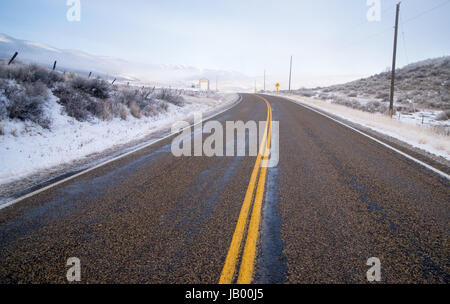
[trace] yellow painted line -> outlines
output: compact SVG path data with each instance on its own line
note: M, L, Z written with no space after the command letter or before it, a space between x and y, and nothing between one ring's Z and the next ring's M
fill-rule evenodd
M266 104L268 108L266 121L267 122L264 134L253 170L240 213L236 227L234 232L232 240L219 281L219 284L231 284L233 280L237 262L243 238L251 205L256 182L261 164L262 154L263 154L267 137L270 115L270 106L266 100Z
M263 162L259 178L258 186L257 188L250 222L246 241L242 258L239 275L237 283L240 284L248 284L252 283L255 261L257 244L259 236L259 230L261 219L261 213L264 194L267 171L267 166L269 159L270 146L271 142L272 120L272 113L269 102L263 98L269 106L270 113L268 139L266 144Z

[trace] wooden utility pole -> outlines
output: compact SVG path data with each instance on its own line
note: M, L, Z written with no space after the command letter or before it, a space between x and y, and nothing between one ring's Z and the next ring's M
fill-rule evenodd
M9 65L14 61L18 54L18 52L15 52L15 53L9 61L8 64Z
M266 90L266 70L264 70L264 93Z
M401 2L397 3L396 12L395 28L394 41L393 55L391 81L390 100L389 113L391 119L393 117L394 101L394 93L395 79L396 59L397 47L398 27L399 20L400 6Z
M292 69L292 55L290 61L290 66L289 81L289 93L291 90L291 85Z
M55 71L57 63L56 59L54 62L53 69L51 70Z

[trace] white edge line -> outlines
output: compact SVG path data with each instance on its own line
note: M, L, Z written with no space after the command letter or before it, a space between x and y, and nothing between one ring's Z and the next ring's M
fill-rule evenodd
M409 159L436 173L441 176L450 181L450 175L447 174L409 155L383 142L361 131L342 122L319 111L301 102L287 97L281 96L272 96L275 97L279 97L285 99L319 114L348 128L374 141L388 148ZM268 95L271 96L273 95Z
M173 136L185 130L193 127L219 115L233 108L239 104L243 99L241 94L238 94L239 96L238 100L231 106L217 113L215 113L206 118L204 118L201 122L195 123L189 126L179 130L178 132L172 133L165 136L133 150L111 159L96 165L83 171L66 178L47 186L27 194L4 204L0 205L0 210L4 209L13 205L21 201L36 195L54 187L76 178L110 163L126 157L132 154L141 150L149 147L157 143Z

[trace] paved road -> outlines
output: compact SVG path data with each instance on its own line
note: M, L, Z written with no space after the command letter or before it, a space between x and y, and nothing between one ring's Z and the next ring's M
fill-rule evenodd
M41 193L0 211L0 283L34 282L39 283L66 283L67 258L78 257L81 261L83 283L218 283L229 269L231 283L249 275L252 283L366 283L367 259L375 256L381 260L382 283L447 283L449 279L449 250L448 246L450 185L447 180L371 140L310 110L281 98L265 96L268 102L254 95L244 95L241 103L215 118L224 125L226 121L280 121L279 134L265 134L272 141L279 139L279 165L264 171L254 164L265 161L263 147L258 157L173 157L170 138ZM239 244L234 263L227 263L233 255L232 242ZM239 239L239 220L245 215L243 230ZM248 195L252 175L255 175L253 192ZM260 212L258 215L258 192L262 187ZM252 207L245 213L246 194ZM252 241L257 245L252 257ZM252 221L258 225L252 230Z

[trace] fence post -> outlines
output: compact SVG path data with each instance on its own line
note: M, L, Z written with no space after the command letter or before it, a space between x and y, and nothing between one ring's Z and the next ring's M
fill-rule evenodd
M12 57L8 63L9 66L15 59L18 55L18 52L15 52L15 53Z

